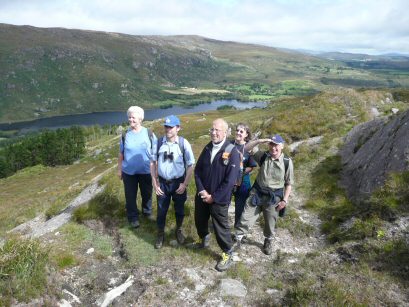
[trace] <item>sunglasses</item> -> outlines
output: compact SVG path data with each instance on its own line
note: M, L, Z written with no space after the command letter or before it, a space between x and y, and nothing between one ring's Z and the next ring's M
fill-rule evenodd
M246 130L242 129L236 129L236 132L242 134L246 132Z

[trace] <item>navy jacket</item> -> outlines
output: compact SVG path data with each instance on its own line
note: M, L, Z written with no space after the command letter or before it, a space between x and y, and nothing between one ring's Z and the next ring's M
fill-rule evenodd
M227 165L224 164L223 154L226 147L229 143L229 141L225 141L221 148L214 158L213 162L210 164L211 153L213 146L212 142L206 145L199 157L194 170L197 192L204 190L211 194L215 203L222 204L229 204L231 200L232 191L239 175L240 169L240 155L236 148L233 149L230 154Z

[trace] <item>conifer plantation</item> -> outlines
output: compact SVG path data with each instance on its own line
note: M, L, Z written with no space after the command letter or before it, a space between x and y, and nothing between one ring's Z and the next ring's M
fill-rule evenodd
M0 150L0 178L4 178L13 174L17 171L23 168L40 164L47 166L54 166L58 165L71 164L83 154L85 150L85 137L83 129L80 127L74 126L66 129L46 130L37 135L31 136L27 136L15 143L6 146Z

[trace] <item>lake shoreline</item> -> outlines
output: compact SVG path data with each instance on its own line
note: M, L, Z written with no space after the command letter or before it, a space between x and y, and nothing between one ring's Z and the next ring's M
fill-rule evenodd
M52 129L63 128L78 125L83 126L102 125L118 125L127 122L126 110L121 111L103 111L65 115L61 115L39 118L27 121L19 121L7 123L0 123L0 131L10 131L17 130L22 133L44 129ZM173 106L169 108L156 108L144 109L145 113L145 120L155 120L172 114L176 115L180 115L200 112L213 111L225 105L241 109L262 108L266 106L268 102L243 102L235 100L216 100L211 102L207 102L193 106Z

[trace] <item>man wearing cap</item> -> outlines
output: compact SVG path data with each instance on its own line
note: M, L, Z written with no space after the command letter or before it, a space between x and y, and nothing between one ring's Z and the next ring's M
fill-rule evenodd
M153 185L157 198L157 221L158 233L155 248L160 249L163 245L165 236L164 231L165 231L166 217L169 207L171 199L173 200L175 209L176 225L175 235L179 244L183 244L185 239L182 230L182 225L184 217L184 207L187 197L187 187L192 177L195 160L190 143L185 139L178 135L180 128L180 121L178 117L174 115L166 117L163 125L165 134L163 137L158 139L157 153L153 155L151 166L151 172Z
M240 221L236 227L236 235L237 245L240 246L243 238L254 224L262 211L264 218L264 234L265 238L263 248L263 252L269 256L272 252L272 241L276 222L280 211L286 207L291 191L292 184L294 183L293 166L291 159L285 157L282 151L284 146L284 139L277 134L269 138L255 140L248 143L245 147L245 151L250 151L258 144L269 143L268 151L263 151L251 152L260 169L247 201ZM287 168L285 160L286 158L288 167Z

